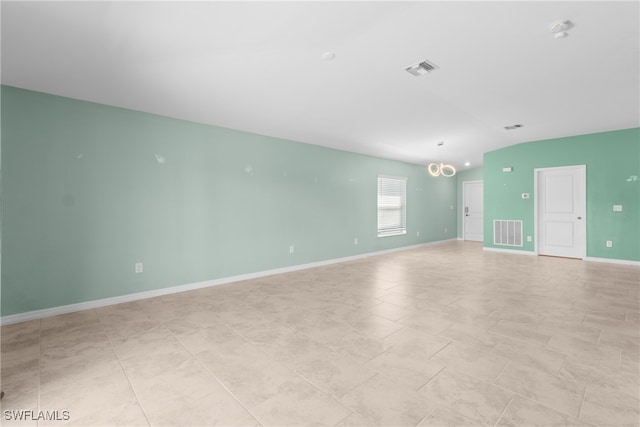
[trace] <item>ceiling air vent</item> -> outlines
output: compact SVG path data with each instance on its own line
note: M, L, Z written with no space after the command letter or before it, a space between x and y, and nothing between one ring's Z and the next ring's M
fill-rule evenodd
M423 75L431 72L439 68L438 66L426 60L418 63L410 66L406 68L406 71L415 76Z

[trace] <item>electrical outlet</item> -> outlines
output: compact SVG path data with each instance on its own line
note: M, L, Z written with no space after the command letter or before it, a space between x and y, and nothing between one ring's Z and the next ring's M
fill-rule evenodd
M420 236L420 232L418 230L416 234L417 236L418 238Z
M448 228L446 226L444 229L444 233L447 233L448 232Z
M622 210L622 205L613 205L613 211L617 212L621 212Z
M527 236L527 242L531 242L532 240L532 236Z
M135 263L134 269L135 273L142 273L143 271L143 263L139 262L140 263Z
M608 248L612 248L613 244L613 242L609 240L607 241L606 242L606 247Z
M295 249L294 245L290 245L289 249L289 253L292 254L294 253Z
M354 245L358 245L358 238L354 238Z

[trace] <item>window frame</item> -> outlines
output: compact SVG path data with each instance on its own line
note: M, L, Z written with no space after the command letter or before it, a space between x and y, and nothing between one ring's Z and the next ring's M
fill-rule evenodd
M377 179L377 237L387 237L407 234L407 222L406 218L407 214L407 177L378 174ZM400 197L400 202L398 205L389 207L390 206L384 207L381 203L381 195L385 196L381 190L381 181L386 179L389 180L401 181L399 195L395 197ZM381 223L380 218L381 210L392 211L400 210L400 220L396 227L381 227ZM394 197L393 194L385 194L389 197Z

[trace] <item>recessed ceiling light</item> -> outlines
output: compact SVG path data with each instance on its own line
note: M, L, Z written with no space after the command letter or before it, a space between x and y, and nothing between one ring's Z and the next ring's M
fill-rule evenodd
M507 130L512 130L520 128L524 126L523 124L514 124L516 125L511 125L503 127Z
M330 51L326 51L328 52L324 52L321 56L322 59L326 61L330 61L334 59L335 57L335 53Z
M465 166L467 167L471 165L471 163L469 162L465 162L464 165Z

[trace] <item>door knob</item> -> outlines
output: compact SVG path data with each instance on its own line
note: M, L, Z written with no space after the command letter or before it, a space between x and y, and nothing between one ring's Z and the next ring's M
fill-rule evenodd
M578 216L577 219L580 220L583 218L580 216Z

